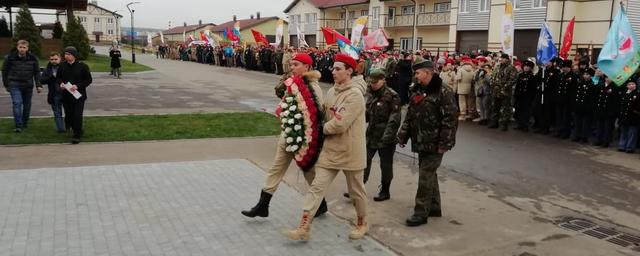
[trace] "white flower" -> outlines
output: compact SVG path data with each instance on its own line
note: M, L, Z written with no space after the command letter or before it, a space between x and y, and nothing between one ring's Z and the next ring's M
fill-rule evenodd
M286 102L290 102L289 103L293 101L293 97L287 97L286 100Z
M297 108L297 106L293 105L294 106L290 106L289 109L291 111L295 111Z
M289 119L288 122L288 124L294 124L295 122L295 120L293 119Z
M287 137L286 140L287 143L291 143L295 140L291 137Z
M294 152L291 150L291 146L287 146L285 150L288 152Z
M297 143L302 142L303 138L302 140L302 137L297 137L296 142L299 142Z
M302 126L300 125L295 125L294 127L295 131L298 131L302 129Z
M301 119L303 117L301 113L297 113L299 114L294 115L294 118L299 119Z
M280 105L282 109L285 109L289 107L289 105L288 104L283 102L284 103L280 103L282 104Z
M293 130L289 127L288 127L286 128L285 128L284 132L287 133L291 132Z
M283 124L284 124L288 123L288 119L286 118L282 118L281 120Z
M299 149L299 146L295 145L292 145L291 147L291 151L289 152L294 152Z
M289 111L286 111L282 112L282 115L286 117L287 117L291 114L290 113Z

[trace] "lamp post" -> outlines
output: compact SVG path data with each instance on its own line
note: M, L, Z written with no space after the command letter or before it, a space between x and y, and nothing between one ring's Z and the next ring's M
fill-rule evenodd
M119 16L121 15L117 14L123 10L117 10L113 12L115 20L115 27L114 29L115 39L118 43L117 42L118 46L120 45L121 37L121 31L117 28L119 28ZM112 43L113 45L113 42Z
M131 43L132 59L132 63L136 63L135 54L134 41L135 43L134 28L134 14L135 10L131 9L130 6L134 4L141 3L139 2L131 2L126 5L126 6L131 16Z

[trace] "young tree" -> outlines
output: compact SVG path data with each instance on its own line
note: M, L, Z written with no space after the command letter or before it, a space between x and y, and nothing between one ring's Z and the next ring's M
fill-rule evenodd
M3 15L0 19L0 37L11 37L11 32L9 28L8 23L5 17Z
M69 20L67 24L66 30L63 34L62 38L64 47L70 46L74 46L79 51L80 55L80 59L87 59L90 55L90 45L88 36L86 31L81 23L79 19L74 17Z
M16 18L15 29L14 37L13 38L14 44L14 48L18 40L25 40L29 42L29 49L34 55L39 57L41 52L41 32L36 26L28 6L25 4L21 6Z
M53 38L56 39L61 39L63 35L64 31L64 30L60 22L58 21L56 21L54 25L53 34Z

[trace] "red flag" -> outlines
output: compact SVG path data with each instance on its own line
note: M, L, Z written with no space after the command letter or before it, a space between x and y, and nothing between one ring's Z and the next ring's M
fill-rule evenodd
M253 35L256 42L257 43L262 43L266 46L270 45L269 44L269 42L263 34L258 31L251 29L251 31Z
M351 41L343 35L333 29L334 28L328 27L321 27L322 31L326 41L327 45L331 45L336 44L338 39L339 39L348 44L351 44Z
M239 41L239 38L235 35L231 29L227 28L225 28L226 34L227 34L227 38L231 41Z
M206 36L203 31L200 31L200 36L202 41L205 41L208 45L209 41L208 38Z
M568 56L568 52L570 51L572 45L574 26L575 20L575 16L574 16L568 25L567 28L564 38L561 50L559 54L560 57L566 60Z

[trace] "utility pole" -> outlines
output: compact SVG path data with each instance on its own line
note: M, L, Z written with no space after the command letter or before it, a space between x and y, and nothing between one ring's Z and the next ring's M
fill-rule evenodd
M131 5L136 4L141 2L131 2L126 5L126 6L130 13L131 17L131 45L132 59L132 63L136 63L135 54L135 48L134 41L135 43L134 24L134 14L135 10L130 8Z

